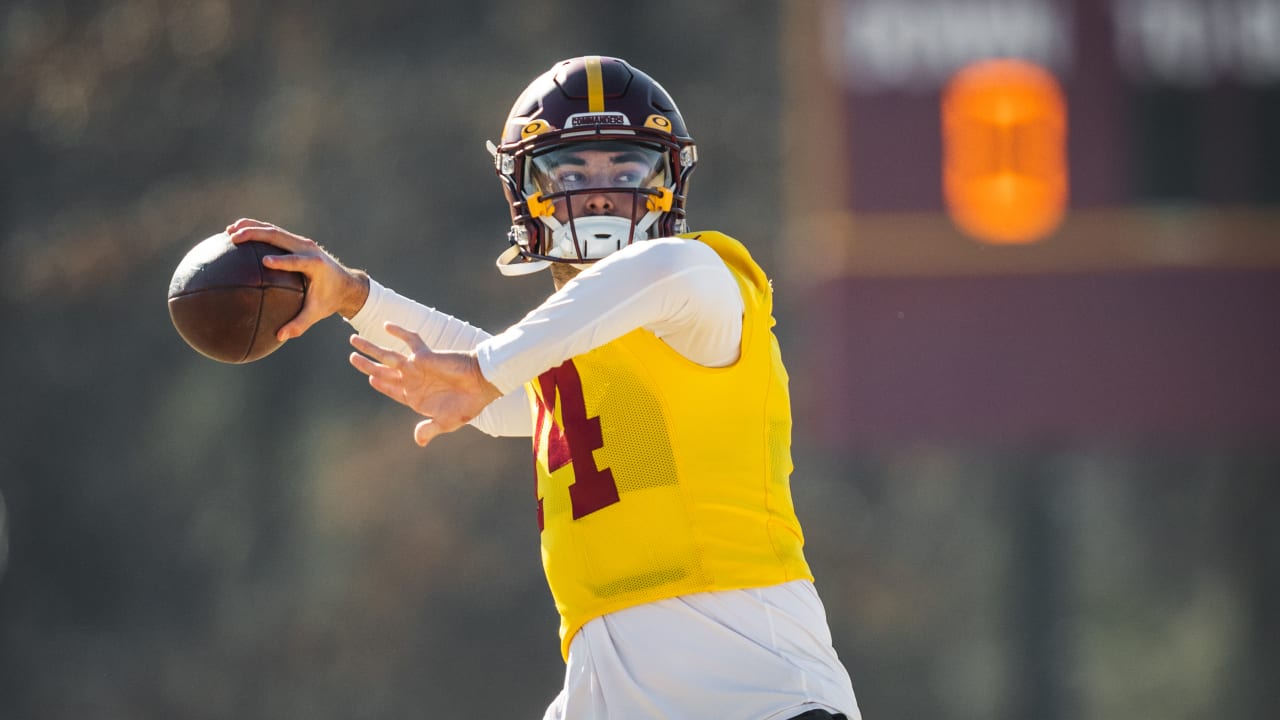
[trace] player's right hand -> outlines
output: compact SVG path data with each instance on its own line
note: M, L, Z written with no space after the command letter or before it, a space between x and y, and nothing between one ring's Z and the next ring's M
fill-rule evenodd
M350 363L368 377L370 385L381 393L427 417L415 425L414 438L416 443L424 447L435 437L455 430L473 419L490 403L503 394L484 377L474 352L432 351L420 336L404 327L388 322L383 327L388 333L404 342L406 349L403 353L377 344L358 335L351 335L350 342L357 351L350 354Z
M364 272L347 268L316 242L261 220L243 218L226 227L226 232L233 243L256 241L268 243L290 253L285 255L271 255L263 258L263 265L272 269L302 273L308 278L304 304L298 315L281 327L277 334L281 342L299 336L317 322L335 313L347 318L354 316L363 306L369 291L369 278Z

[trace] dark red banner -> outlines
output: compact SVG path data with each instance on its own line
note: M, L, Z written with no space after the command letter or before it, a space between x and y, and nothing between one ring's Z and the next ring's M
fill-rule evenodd
M1111 440L1260 436L1280 438L1280 270L1197 270L1039 276L949 277L858 277L828 282L815 293L816 306L839 309L827 324L812 326L808 345L824 349L812 356L806 386L816 395L800 399L823 443L835 448L918 441L1035 442L1072 439Z

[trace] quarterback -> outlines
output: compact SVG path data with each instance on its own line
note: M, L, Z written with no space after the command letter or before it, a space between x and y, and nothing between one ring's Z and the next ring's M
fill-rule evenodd
M832 646L826 615L802 550L803 538L789 492L791 420L787 376L775 338L770 281L741 243L717 231L690 231L685 220L687 185L698 154L674 101L654 79L620 59L588 55L560 62L534 81L511 107L500 142L488 145L513 219L508 246L497 258L497 269L510 276L549 269L556 291L515 325L495 335L400 295L338 261L314 242L259 220L243 219L227 228L234 242L267 241L291 253L263 259L269 267L306 273L310 283L304 309L279 331L283 340L298 336L321 318L340 313L355 328L351 361L375 389L423 415L413 434L420 446L467 423L490 435L531 437L536 477L536 512L545 575L560 616L561 651L566 662L564 686L545 712L548 719L731 718L754 720L860 718L850 678Z

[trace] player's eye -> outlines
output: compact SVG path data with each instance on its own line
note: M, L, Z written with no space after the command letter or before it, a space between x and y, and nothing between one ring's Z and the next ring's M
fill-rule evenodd
M569 190L581 188L584 184L585 180L585 175L579 171L566 170L566 171L555 173L554 180L555 185L564 190Z
M654 169L642 163L630 163L614 169L611 185L615 187L641 187L656 174Z

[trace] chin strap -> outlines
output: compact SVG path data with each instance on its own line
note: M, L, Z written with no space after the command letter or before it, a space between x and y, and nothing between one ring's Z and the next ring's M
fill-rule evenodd
M536 260L524 262L517 262L521 256L519 246L514 243L498 256L496 263L497 268L502 275L510 277L529 275L547 268L551 262L544 260Z

